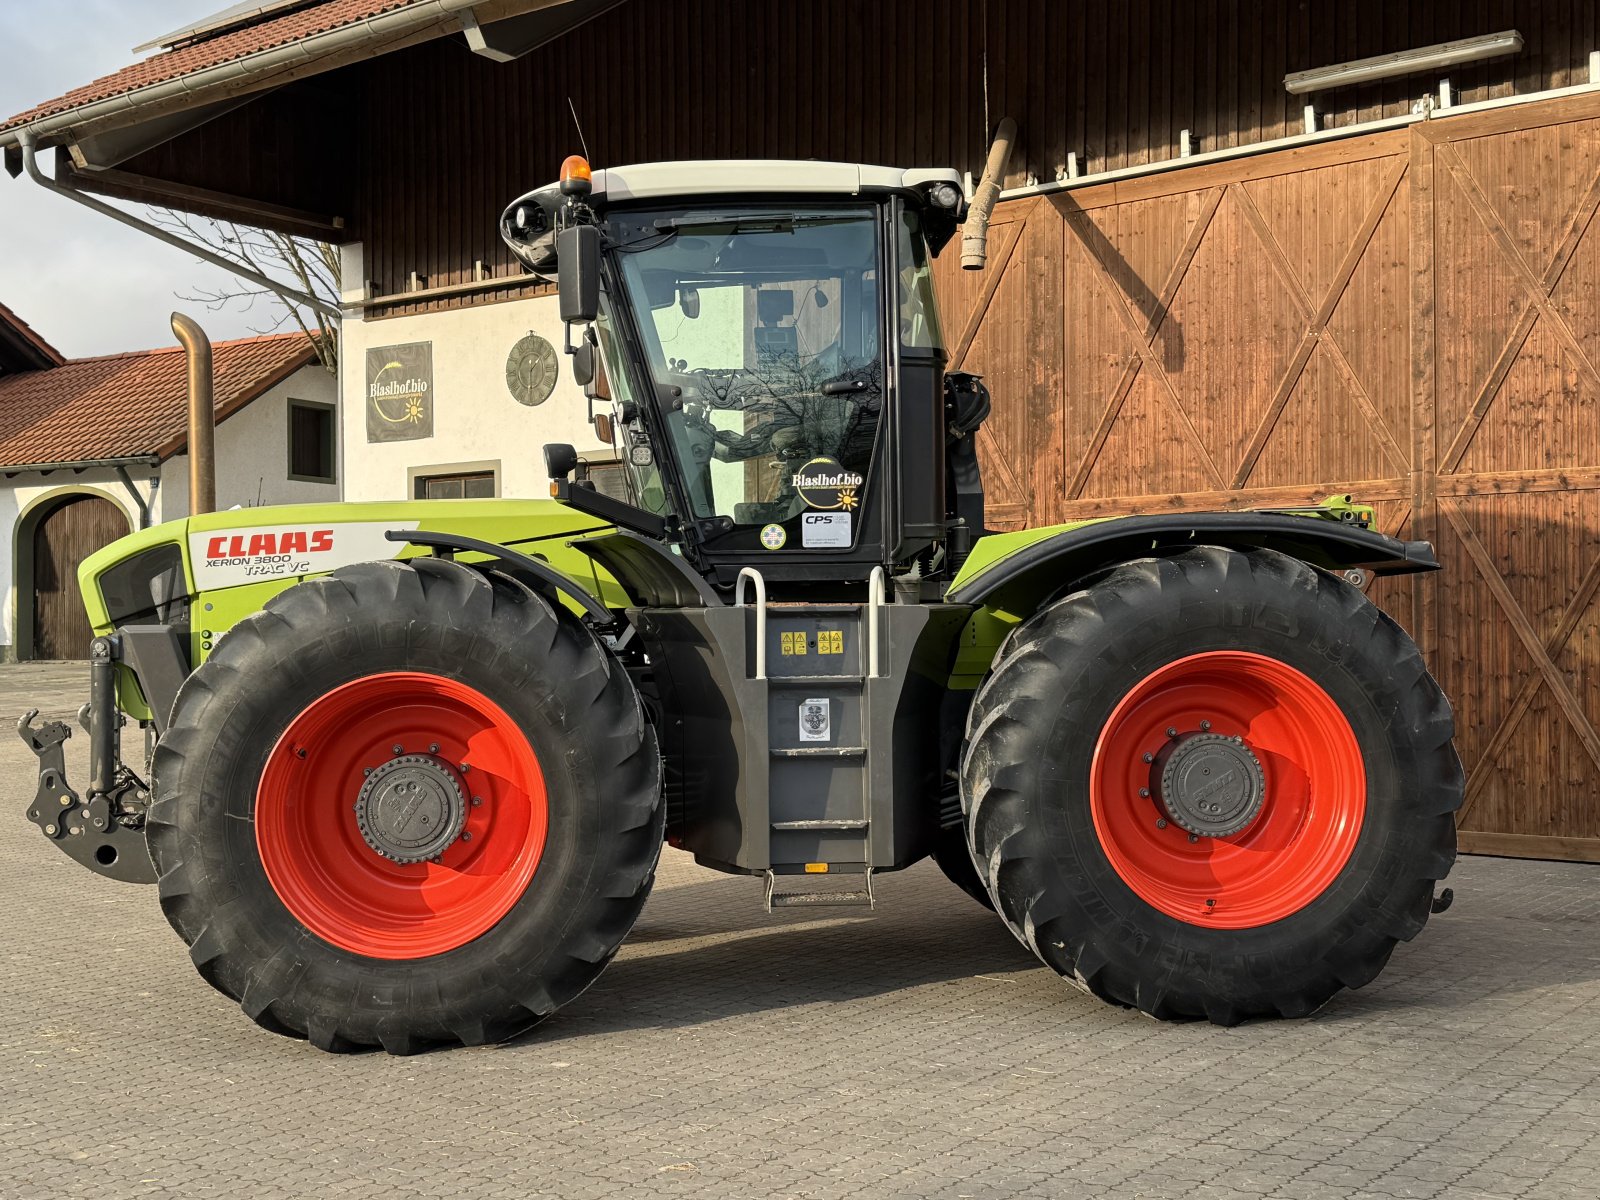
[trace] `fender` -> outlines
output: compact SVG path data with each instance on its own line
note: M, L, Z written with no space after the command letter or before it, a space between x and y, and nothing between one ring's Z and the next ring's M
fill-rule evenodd
M1167 514L1116 518L1064 528L995 535L982 539L945 597L949 602L1000 608L1015 614L1027 614L1050 594L1101 569L1123 561L1198 545L1214 545L1243 550L1270 548L1332 572L1359 568L1383 576L1439 570L1440 566L1429 542L1406 542L1380 534L1351 521L1275 512L1217 512Z
M552 590L571 599L597 624L608 625L616 619L615 614L596 598L553 567L532 557L497 544L461 534L415 530L389 530L384 535L387 540L432 549L436 555L447 556L455 552L481 554L503 565L511 574L554 600L559 598L548 594Z

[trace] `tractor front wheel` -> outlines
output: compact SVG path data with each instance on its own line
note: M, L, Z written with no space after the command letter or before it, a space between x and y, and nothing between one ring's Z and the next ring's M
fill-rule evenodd
M411 564L367 563L288 590L232 630L179 692L172 725L153 758L154 802L148 827L163 907L202 975L265 1027L334 1051L376 1046L404 1054L436 1044L498 1042L528 1027L583 991L613 955L643 905L663 837L658 755L635 688L611 655L577 620L508 577L427 558Z
M1087 991L1157 1017L1204 1018L1227 1025L1249 1017L1308 1015L1342 987L1359 987L1378 975L1397 942L1415 936L1429 916L1433 885L1452 865L1463 782L1448 704L1404 631L1348 584L1279 553L1201 547L1167 558L1129 562L1036 614L1013 634L972 706L962 770L963 804L978 870L1006 923L1046 963Z

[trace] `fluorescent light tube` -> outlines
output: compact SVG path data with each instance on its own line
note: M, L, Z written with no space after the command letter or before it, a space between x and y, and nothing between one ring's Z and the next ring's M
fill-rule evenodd
M1438 44L1291 73L1284 77L1284 86L1290 94L1305 94L1452 66L1457 64L1482 61L1518 53L1523 47L1523 37L1516 29Z

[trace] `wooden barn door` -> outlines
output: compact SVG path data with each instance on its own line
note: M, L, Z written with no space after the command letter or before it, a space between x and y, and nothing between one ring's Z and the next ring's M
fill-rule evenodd
M77 568L85 557L129 532L129 525L121 510L114 503L96 496L74 496L49 511L35 525L32 544L33 606L33 657L37 659L86 659L92 632L77 584Z
M1433 371L1429 456L1436 460L1434 539L1447 572L1431 596L1427 623L1434 667L1456 704L1459 742L1468 772L1467 802L1460 819L1463 848L1485 852L1600 861L1600 388L1600 101L1586 97L1432 122L1418 129L1421 209L1433 232L1431 290L1419 297L1419 334Z
M1110 514L1304 503L1352 489L1375 506L1384 532L1409 533L1414 496L1409 355L1410 142L1404 130L1008 203L998 210L987 270L962 274L955 253L943 255L938 267L955 365L984 374L997 403L980 441L993 526L1005 528ZM1383 602L1412 620L1413 588L1385 582L1377 585Z
M979 438L993 526L1004 529L1108 514L1304 503L1341 491L1375 504L1382 532L1435 542L1444 573L1372 583L1371 596L1415 635L1452 699L1469 783L1461 844L1472 851L1600 860L1600 216L1600 99L1591 96L1438 119L1406 129L1010 202L998 209L987 270L965 275L952 251L937 263L954 365L987 376L996 411Z

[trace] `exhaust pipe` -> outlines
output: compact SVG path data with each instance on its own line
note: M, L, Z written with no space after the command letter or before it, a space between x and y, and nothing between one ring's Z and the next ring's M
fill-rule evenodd
M1008 117L1002 119L997 126L981 180L975 191L974 198L963 230L961 256L961 267L966 270L981 270L986 263L989 220L1002 189L1002 183L1017 130L1015 121Z
M188 432L190 516L216 510L215 456L215 426L212 349L210 340L198 324L184 314L173 312L170 325L186 352L188 381Z

